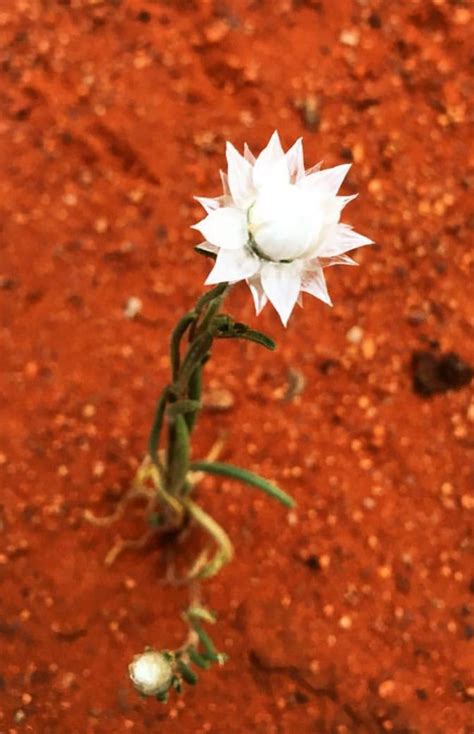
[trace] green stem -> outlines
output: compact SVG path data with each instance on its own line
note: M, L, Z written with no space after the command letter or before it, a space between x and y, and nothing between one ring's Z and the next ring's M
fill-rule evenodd
M158 456L158 449L163 421L166 407L170 394L169 385L163 391L158 401L156 409L155 416L150 434L148 451L152 461L162 471L163 468Z

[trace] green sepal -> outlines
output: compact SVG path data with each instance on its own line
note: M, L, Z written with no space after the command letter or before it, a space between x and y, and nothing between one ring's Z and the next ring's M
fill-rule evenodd
M171 679L170 687L174 689L177 693L181 693L182 691L182 682L179 676L173 676L172 681Z
M189 465L190 470L195 471L201 471L212 474L223 476L244 482L261 490L287 507L293 508L296 504L293 498L278 487L265 479L254 473L233 465L220 462L197 461L193 462Z
M208 669L211 663L207 658L199 653L194 647L191 647L186 650L189 658L194 664L203 669Z
M192 622L192 626L197 635L204 650L202 656L213 662L219 662L220 660L219 655L210 636L208 635L198 622Z
M161 703L167 703L168 699L168 691L167 691L160 693L156 694L156 700L160 702Z
M178 669L184 681L191 685L195 685L198 681L198 675L193 671L180 659L177 664Z

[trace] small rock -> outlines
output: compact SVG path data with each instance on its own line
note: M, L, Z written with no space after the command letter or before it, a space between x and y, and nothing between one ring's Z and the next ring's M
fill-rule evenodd
M360 39L360 34L358 30L354 29L349 30L343 30L340 34L339 39L342 44L352 47L357 47L359 43Z
M371 360L375 356L376 350L376 345L374 339L368 337L362 340L362 353L365 359Z
M424 397L428 397L437 393L442 393L452 389L456 390L468 384L472 379L474 372L471 366L465 362L454 352L439 355L426 351L415 351L412 356L413 391Z
M346 338L349 343L354 344L358 344L362 341L364 334L363 330L360 326L354 325L346 334Z
M395 688L395 681L391 680L392 679L387 679L380 684L378 688L378 692L380 697L385 699L385 698L389 697L394 694Z
M225 411L231 409L235 402L234 396L228 389L222 388L216 388L205 393L203 397L203 407L209 410L220 411Z
M123 312L124 318L131 319L135 318L142 309L143 305L142 301L137 297L131 296L127 301L124 307Z

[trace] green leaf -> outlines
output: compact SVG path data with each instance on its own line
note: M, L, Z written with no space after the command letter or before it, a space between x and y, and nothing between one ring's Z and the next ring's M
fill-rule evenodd
M217 330L215 334L216 338L237 338L251 341L273 351L276 347L274 340L261 332L253 329L242 323L234 323L229 317L227 322L216 322Z
M189 468L192 471L200 471L242 481L261 490L287 507L292 508L296 504L292 497L276 486L265 479L254 473L233 465L220 462L197 461L190 463Z

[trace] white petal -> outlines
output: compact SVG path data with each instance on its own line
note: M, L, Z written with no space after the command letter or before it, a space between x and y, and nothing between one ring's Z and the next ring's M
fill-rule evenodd
M303 153L302 138L299 138L290 149L286 152L286 159L291 179L293 182L297 181L305 175Z
M355 194L347 196L337 197L336 198L341 204L341 211L351 202L356 199L359 195L358 193Z
M328 293L326 284L322 268L320 266L318 269L306 272L303 277L302 281L301 290L310 294L321 300L332 307L332 303Z
M336 195L352 164L343 164L338 166L306 175L303 179L300 180L298 185L315 190L323 191L328 194Z
M256 187L258 188L269 182L273 183L274 185L285 184L289 182L289 172L285 156L279 138L278 134L275 130L268 144L259 155L253 168L253 180Z
M268 301L267 297L263 289L261 282L260 273L250 278L247 279L247 283L251 291L257 315L259 315L267 303Z
M230 142L227 142L226 153L228 165L228 180L230 191L236 205L242 208L246 208L250 204L254 194L254 190L252 174L252 166L235 148Z
M268 298L278 313L284 326L286 326L294 306L297 301L301 284L301 278L298 265L293 264L266 263L262 269L261 276L262 284Z
M206 285L216 284L224 282L235 282L249 278L255 274L260 266L260 262L258 258L254 256L245 249L239 250L220 250L213 269L205 282Z
M366 245L374 244L372 240L354 231L350 226L343 224L338 224L329 228L327 233L324 239L318 248L318 256L325 257L332 257L337 255L341 255L356 248Z
M336 265L344 265L357 266L360 264L354 260L350 257L344 254L326 258L324 257L318 258L319 261L322 267L328 267Z
M215 246L209 242L205 241L203 242L198 244L196 247L207 252L214 253L212 254L217 254L219 251L219 247Z
M256 159L254 155L247 144L248 143L244 143L244 158L253 166L255 163Z
M242 210L229 207L224 207L211 212L204 220L192 226L192 228L198 230L204 237L208 241L221 248L234 250L242 248L246 244L248 237L246 214Z
M321 167L322 167L323 161L320 161L320 162L314 165L305 171L305 176L309 176L313 173L320 171Z
M194 198L205 210L208 214L212 211L218 209L220 205L218 200L215 198L201 197L195 196Z
M216 197L212 198L206 197L201 197L195 196L194 199L200 203L206 211L208 213L222 207L229 207L233 205L232 197L229 195L223 195Z
M221 181L223 188L223 192L224 196L231 196L230 188L229 186L228 175L220 169L220 175Z

